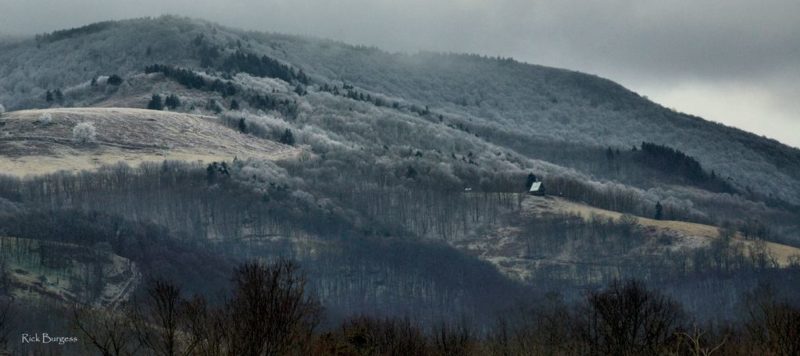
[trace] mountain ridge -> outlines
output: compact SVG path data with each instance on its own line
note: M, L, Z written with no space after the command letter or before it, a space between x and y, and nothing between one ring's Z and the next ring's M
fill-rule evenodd
M201 69L197 45L191 43L198 38L225 51L234 50L268 55L304 70L321 83L349 83L369 92L387 95L419 106L429 106L440 115L453 116L455 124L470 127L472 132L488 138L494 133L513 132L568 143L575 142L602 147L626 148L644 141L659 143L678 148L699 159L706 167L732 179L739 188L761 192L765 196L781 197L796 205L800 201L800 150L742 130L706 121L694 116L674 112L650 101L610 80L579 72L524 63L509 59L495 59L471 55L430 53L393 54L370 47L350 46L337 41L288 35L237 30L205 21L167 16L154 19L138 19L117 21L106 27L83 34L79 31L67 37L51 42L40 40L37 46L57 50L71 41L70 47L90 46L87 56L77 64L65 64L86 73L71 80L60 72L48 74L46 60L34 54L24 56L31 64L42 61L38 66L45 69L44 73L33 73L19 77L9 76L0 86L0 98L10 109L41 106L36 100L14 93L29 92L35 97L43 96L43 87L72 85L98 75L109 74L116 69L129 73L138 71L144 64L161 62ZM125 57L96 57L107 42ZM134 44L122 47L113 45L109 31L121 34L120 44ZM37 84L8 89L12 79ZM36 40L29 40L10 46L30 48ZM14 60L8 60L5 68L0 67L0 74L8 74ZM40 53L51 59L50 51ZM100 68L92 71L89 62ZM148 38L132 41L134 36ZM494 141L503 146L507 142Z

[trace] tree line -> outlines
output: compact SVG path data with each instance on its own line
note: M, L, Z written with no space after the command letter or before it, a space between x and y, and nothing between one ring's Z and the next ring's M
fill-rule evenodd
M103 21L79 27L54 31L50 33L38 34L35 37L37 43L50 43L74 37L99 32L109 28L116 24L114 21Z
M631 150L634 154L634 158L643 164L654 168L664 174L681 177L685 179L692 184L699 185L710 190L714 191L730 193L735 193L738 191L729 183L720 177L713 171L709 173L705 171L701 165L695 158L684 153L676 149L666 146L648 142L642 142L639 150L640 154L635 155L637 151L635 147ZM606 155L610 160L614 160L619 154Z
M244 72L259 77L266 77L277 78L289 83L294 83L309 84L309 79L302 70L297 70L270 57L263 55L260 57L252 53L246 53L240 50L225 57L219 66L220 70L230 73Z
M432 355L693 355L794 355L800 352L800 307L774 294L769 286L761 286L745 293L742 319L700 324L675 300L635 280L615 280L604 287L588 291L577 301L570 303L555 295L539 299L530 299L503 313L488 328L476 329L467 322L441 322L426 327L418 323L413 315L402 318L384 318L357 314L334 324L325 325L325 312L317 298L307 288L308 278L296 263L282 259L269 263L254 261L241 264L233 270L230 287L224 298L216 302L185 293L178 283L162 279L151 279L143 292L122 308L112 312L76 305L65 315L72 330L78 333L82 351L110 355L152 354L157 355Z
M252 108L258 110L270 111L274 110L279 112L288 118L293 118L298 114L297 102L286 98L282 99L273 95L265 94L256 91L239 88L233 81L216 78L212 80L189 69L175 67L170 65L154 64L145 67L145 73L162 73L166 77L174 80L187 88L219 93L223 98L230 97L240 94L241 98ZM163 102L159 95L155 93L148 104L148 108L159 110L165 105L169 107L170 102ZM228 106L232 110L240 110L240 104L234 97ZM207 108L218 113L223 110L215 102ZM179 98L173 98L172 106L176 107L180 106Z
M145 67L145 74L156 73L162 73L165 77L170 78L190 89L195 89L220 93L224 97L235 95L238 92L236 86L230 81L223 81L219 79L209 80L189 69L179 68L170 65L154 64Z

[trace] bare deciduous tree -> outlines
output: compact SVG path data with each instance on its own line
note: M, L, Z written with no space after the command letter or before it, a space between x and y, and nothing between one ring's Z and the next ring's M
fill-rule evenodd
M679 340L683 343L678 347L688 346L688 351L691 356L711 356L720 351L727 341L728 335L726 335L720 342L710 345L706 345L707 341L705 339L705 335L708 334L695 326L691 333L687 332L682 332L678 333Z
M151 281L147 289L147 300L134 308L133 317L134 324L139 342L154 354L168 356L191 354L195 342L183 340L180 329L184 315L182 308L184 303L180 295L180 288L167 281L161 280Z
M86 347L94 348L104 356L120 356L135 355L139 348L136 342L137 339L134 330L131 326L131 319L123 312L117 312L105 310L97 310L87 306L79 306L74 306L72 321L73 326L81 335L80 339Z
M9 297L2 297L0 300L0 350L4 350L7 345L10 331L9 325L12 321L14 317L14 313L12 308L13 304L13 298Z
M588 295L583 317L578 323L578 335L586 345L590 354L615 355L630 355L657 354L662 352L681 326L683 313L679 305L670 299L646 288L641 282L633 281L621 282L615 281L605 291L593 292Z
M283 355L307 345L312 335L313 329L318 325L321 308L317 301L306 294L306 278L299 270L297 265L287 260L282 259L273 264L267 265L255 262L242 265L235 271L233 281L235 286L233 296L227 303L226 337L231 353L237 355Z
M761 286L747 297L748 320L746 327L750 336L756 344L766 354L786 356L800 354L800 309L785 301L777 300L771 286Z

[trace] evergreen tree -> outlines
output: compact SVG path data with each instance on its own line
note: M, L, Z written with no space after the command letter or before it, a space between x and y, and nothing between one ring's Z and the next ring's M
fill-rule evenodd
M526 183L526 190L529 190L533 183L537 181L537 177L533 173L529 173Z
M157 94L153 94L151 99L149 103L148 104L147 108L153 110L163 110L164 107L161 96Z
M181 102L179 98L175 94L171 94L166 98L165 103L166 107L170 109L174 109L180 106L181 106Z
M416 178L418 174L417 170L412 167L413 166L408 166L407 169L406 174L406 178L413 179L415 179Z
M292 131L290 129L286 129L280 139L280 142L287 145L293 146L295 142Z
M239 131L243 133L247 133L247 126L245 118L240 118L238 125L238 127Z
M240 106L237 100L236 99L232 99L230 105L230 110L240 110Z
M118 85L122 84L123 80L121 77L115 74L113 75L112 75L108 78L107 83L110 85L118 86Z
M656 210L655 215L655 219L657 220L661 220L663 217L663 207L660 202L659 200L656 204L655 208Z

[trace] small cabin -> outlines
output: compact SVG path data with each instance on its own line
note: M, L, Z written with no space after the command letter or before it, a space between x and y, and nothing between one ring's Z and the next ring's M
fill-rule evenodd
M545 188L543 182L539 181L532 183L528 192L529 195L544 196L545 194Z

